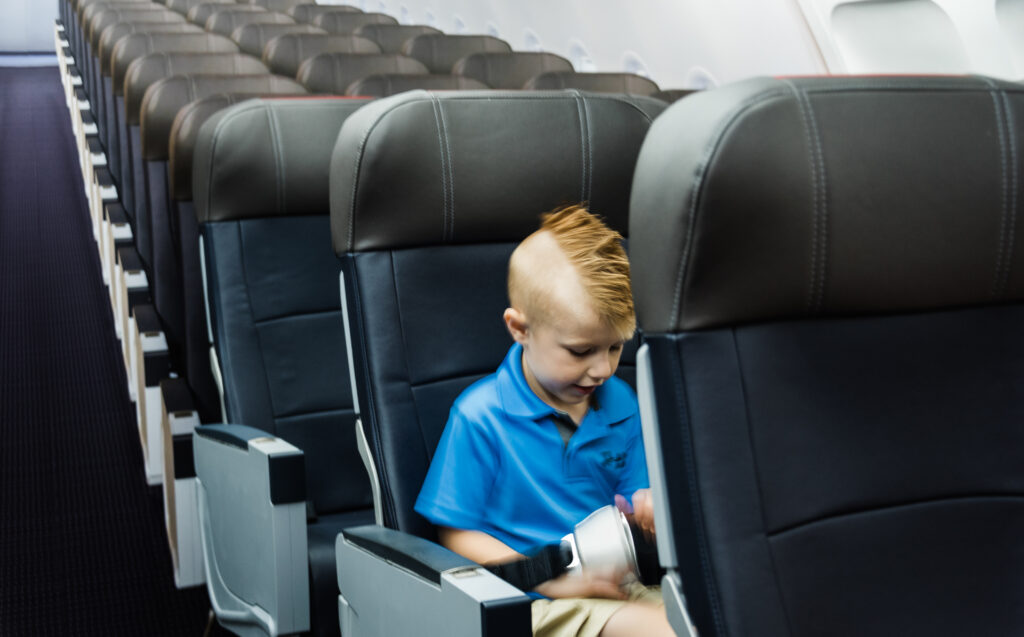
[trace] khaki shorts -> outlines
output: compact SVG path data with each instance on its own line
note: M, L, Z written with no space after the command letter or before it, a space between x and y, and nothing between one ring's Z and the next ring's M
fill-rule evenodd
M532 629L534 637L597 637L611 616L629 602L642 602L663 605L660 586L645 587L638 582L627 586L628 600L616 600L596 598L574 598L534 600L531 605Z

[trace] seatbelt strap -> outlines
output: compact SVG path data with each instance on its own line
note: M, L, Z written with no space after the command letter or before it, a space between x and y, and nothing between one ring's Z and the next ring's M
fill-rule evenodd
M523 591L530 591L538 585L561 575L570 563L573 557L571 548L566 541L555 544L545 545L527 557L508 562L486 566L487 570L509 583Z

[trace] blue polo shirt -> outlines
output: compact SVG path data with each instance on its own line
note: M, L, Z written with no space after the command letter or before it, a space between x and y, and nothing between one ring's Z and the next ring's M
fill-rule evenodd
M528 385L522 371L522 346L512 346L497 372L468 387L455 402L414 509L435 524L487 533L519 552L559 540L595 509L613 503L616 493L629 497L648 483L636 395L627 383L613 376L593 392L594 402L566 446L553 419L566 416L542 401Z

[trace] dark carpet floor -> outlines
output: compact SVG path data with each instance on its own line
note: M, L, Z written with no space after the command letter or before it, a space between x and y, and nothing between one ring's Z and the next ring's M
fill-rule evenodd
M208 602L205 587L176 591L164 527L160 489L145 484L140 444L88 217L69 119L56 66L45 68L0 68L0 636L85 635L202 635L207 621Z

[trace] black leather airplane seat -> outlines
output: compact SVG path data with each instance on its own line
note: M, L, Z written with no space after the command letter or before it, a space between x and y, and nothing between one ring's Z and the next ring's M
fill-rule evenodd
M259 583L291 568L300 575L302 587L285 577L278 589L294 607L308 589L313 611L303 608L308 623L303 627L299 611L276 617L281 634L307 630L310 615L314 635L338 635L337 588L334 570L334 540L341 527L373 521L367 476L357 450L338 284L339 264L331 248L328 212L328 164L342 121L367 101L344 98L252 101L218 112L202 126L194 157L195 208L200 225L213 348L222 380L226 421L237 425L199 426L195 438L196 467L203 496L208 565L218 573L210 592L222 609L242 608L250 603L268 611L275 599L259 599ZM297 528L283 553L265 552L255 573L250 549L272 530L261 512L274 499L276 509L289 508ZM275 452L263 458L262 477L254 478L232 464L238 456L259 456L269 436L279 436L278 446L292 444L303 452ZM259 494L263 488L274 489L275 497Z
M237 43L241 51L257 58L262 58L266 46L273 38L288 34L327 34L323 30L311 25L294 23L282 24L270 24L250 23L239 27L231 34L232 40Z
M511 53L512 49L508 42L492 36L482 35L463 35L423 34L407 40L403 46L401 53L419 60L433 73L448 74L452 72L452 68L457 61L469 54L485 52Z
M398 54L366 54L356 55L341 53L321 53L303 62L298 71L297 80L312 93L344 95L350 84L366 76L387 73L414 74L428 74L426 67L417 60Z
M238 10L234 8L216 12L210 16L204 26L205 31L230 37L241 26L249 24L284 24L295 25L295 20L286 14L264 10L258 11ZM239 5L249 7L253 5Z
M775 637L966 634L1024 635L1024 426L1024 251L1018 250L1024 229L1018 222L1024 87L981 77L849 77L748 80L681 99L655 122L640 153L633 188L630 219L633 287L645 346L638 360L642 417L658 507L658 537L669 618L681 618L680 586L700 636Z
M189 342L186 331L185 296L190 294L193 301L189 306L196 315L192 323L202 323L202 316L201 289L198 285L199 255L192 244L199 240L191 220L183 222L175 216L168 197L167 182L170 131L177 113L191 101L219 93L232 92L268 95L283 94L305 94L304 88L291 79L269 74L250 75L176 75L157 81L147 90L141 109L141 168L146 178L149 203L145 211L152 258L150 285L154 306L162 321L173 363L186 379L196 399L196 408L203 422L219 421L219 402L210 368L205 334L194 334L194 342ZM191 287L186 292L184 277L187 268ZM192 257L186 269L183 260L186 255ZM186 246L189 251L184 253L178 246Z
M664 89L654 93L650 96L668 103L672 103L689 95L698 91L691 89Z
M166 0L166 5L168 9L179 13L186 16L193 7L199 4L216 4L216 3L232 5L236 4L235 0Z
M111 62L111 84L113 88L113 108L116 113L115 135L119 146L121 195L126 212L136 221L137 212L142 204L141 199L135 197L136 190L142 196L142 175L135 175L133 171L133 155L141 152L138 125L139 111L125 111L125 79L130 65L139 58L151 53L238 53L237 45L229 39L218 35L206 33L136 33L124 37L114 46ZM149 267L149 260L144 264Z
M375 24L367 24L358 28L354 34L370 39L377 43L383 53L400 53L406 41L419 35L430 34L443 34L439 29L424 25Z
M297 77L299 68L303 62L321 53L350 53L359 54L380 53L379 47L373 42L365 38L351 35L313 34L286 34L273 39L264 48L263 61L273 72L293 78Z
M210 17L221 11L248 12L267 12L264 8L259 6L239 3L225 3L213 1L215 2L206 2L197 4L191 7L186 15L189 21L201 26L205 29Z
M325 13L336 12L347 12L358 13L362 11L358 8L350 5L332 5L310 4L298 4L287 12L290 15L298 22L312 24L316 17Z
M347 34L354 34L361 27L368 24L398 24L396 19L388 14L378 13L369 13L342 11L322 12L313 19L312 24L325 30L329 33L342 35Z
M454 399L472 383L495 370L512 344L500 317L506 306L507 261L517 243L537 228L540 214L567 203L585 201L613 227L625 233L633 166L647 128L664 106L648 98L560 92L494 92L431 93L415 91L381 100L356 113L341 130L331 165L331 228L335 248L341 259L361 435L372 464L378 517L385 526L433 540L435 529L412 509ZM344 629L346 617L369 634L392 634L410 622L424 621L423 634L440 634L430 618L418 616L422 605L446 605L431 592L424 601L410 594L402 608L379 613L381 587L404 591L410 580L360 540L363 529L339 537L339 580ZM358 545L370 563L346 569L347 547ZM451 557L459 567L473 564L435 546L434 553ZM385 535L388 544L404 545L404 534ZM368 528L371 537L385 532Z
M418 73L407 74L393 73L387 73L366 76L349 84L346 90L346 94L352 96L362 96L385 97L411 90L419 89L426 90L486 90L488 86L471 78L461 76L442 74Z
M529 90L541 90L576 89L588 91L650 96L659 91L658 85L648 78L633 73L603 73L564 71L551 71L541 73L529 79L522 88Z
M513 52L511 53L474 53L460 59L453 67L451 73L473 78L493 88L504 89L521 89L529 79L541 73L549 71L572 72L573 67L570 61L556 54L541 52Z

